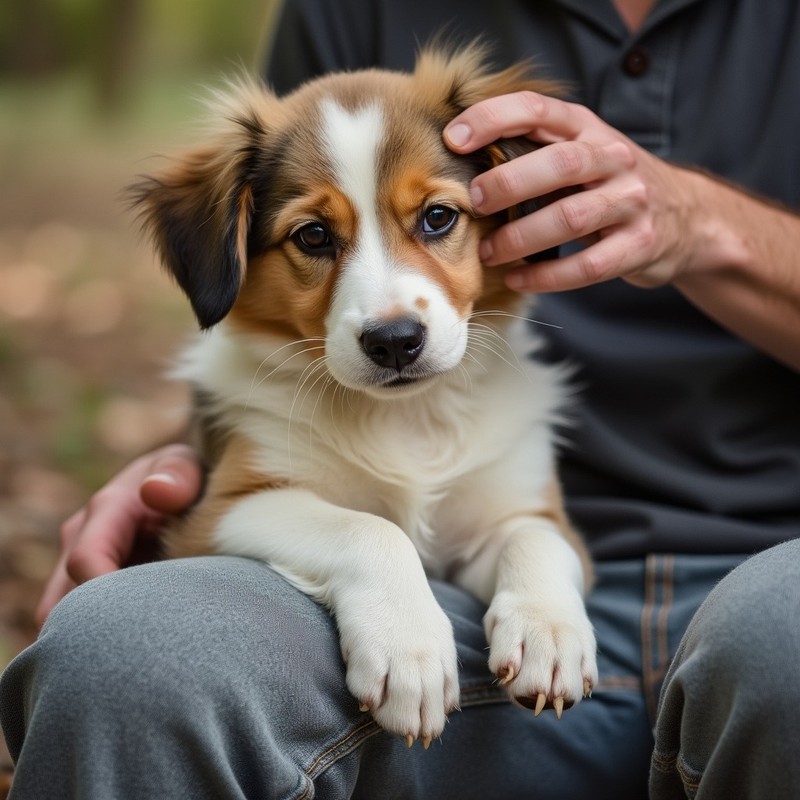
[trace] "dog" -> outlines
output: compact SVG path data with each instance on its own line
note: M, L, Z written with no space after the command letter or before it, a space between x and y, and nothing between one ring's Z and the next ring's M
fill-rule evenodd
M550 90L522 64L495 71L478 44L458 50L424 49L411 73L369 70L318 77L283 98L247 80L229 87L214 100L220 129L209 143L132 187L133 200L165 266L186 293L203 331L182 355L178 374L192 384L209 474L204 498L167 533L168 556L231 554L263 560L296 587L328 608L337 623L348 686L363 713L368 711L385 730L428 747L459 703L458 665L451 624L434 598L427 577L450 580L484 602L489 668L515 701L539 714L545 706L560 714L589 693L597 680L594 634L582 600L591 580L590 557L565 515L556 471L554 425L566 397L562 369L515 356L514 341L535 350L519 316L521 297L504 286L501 269L481 267L478 240L504 218L478 219L472 215L467 185L478 172L513 156L514 142L499 142L470 157L454 155L442 142L442 129L459 112L483 98L515 92Z

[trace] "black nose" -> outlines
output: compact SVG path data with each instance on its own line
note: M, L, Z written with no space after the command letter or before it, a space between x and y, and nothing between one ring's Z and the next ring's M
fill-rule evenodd
M383 367L394 368L399 371L416 359L423 349L425 336L424 328L418 321L407 318L402 318L386 323L366 326L362 332L361 341L362 348L375 363Z

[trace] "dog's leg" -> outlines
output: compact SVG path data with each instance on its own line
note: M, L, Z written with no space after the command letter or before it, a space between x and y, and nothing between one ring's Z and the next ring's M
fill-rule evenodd
M528 514L506 519L499 523L476 558L459 573L457 582L489 601L484 623L490 649L489 666L514 700L538 713L545 707L555 708L558 715L589 693L597 681L595 637L584 607L583 596L587 580L585 562L551 517Z
M364 710L369 710L382 728L405 737L410 744L419 737L426 745L443 731L447 713L457 707L459 695L456 653L451 624L435 600L414 546L400 528L380 517L335 506L302 489L281 489L256 493L236 503L217 523L214 541L216 552L249 556L264 560L300 589L331 608L339 628L342 652L347 668L347 685Z

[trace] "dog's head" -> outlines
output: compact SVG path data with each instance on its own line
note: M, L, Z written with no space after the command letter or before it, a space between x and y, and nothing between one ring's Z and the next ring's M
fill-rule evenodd
M551 87L530 78L524 65L495 72L485 66L482 50L475 45L453 55L432 49L422 53L412 74L372 70L327 76L308 83L283 99L255 84L237 86L219 100L216 111L224 127L213 143L186 156L164 172L133 187L134 200L166 266L188 296L202 328L208 328L227 317L232 324L252 332L278 333L288 340L323 339L329 372L344 386L382 396L453 369L465 354L469 316L479 304L501 310L514 301L496 271L483 270L478 258L478 240L496 220L477 220L471 214L468 184L478 172L512 156L497 144L470 157L456 156L443 144L442 129L459 112L483 98L526 89L547 92Z

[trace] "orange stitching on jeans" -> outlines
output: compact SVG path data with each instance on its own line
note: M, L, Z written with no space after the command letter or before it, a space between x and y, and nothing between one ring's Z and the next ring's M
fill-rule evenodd
M699 783L702 776L698 771L693 769L682 762L679 753L666 756L655 750L652 755L652 764L658 771L667 774L677 773L682 783L686 789L696 792L699 787Z
M664 559L662 604L659 612L657 621L659 640L659 658L657 674L657 680L660 681L666 673L670 660L668 638L668 617L672 607L674 590L674 559L673 555L666 555Z
M643 685L646 703L651 722L655 722L656 704L653 700L651 688L653 684L653 668L651 627L655 601L655 582L657 557L653 555L647 555L645 565L645 599L641 614L642 666Z
M460 687L461 708L475 704L482 704L507 701L509 699L507 691L499 684L497 678L490 683L486 683L472 686Z
M335 761L347 754L364 740L377 733L381 730L371 718L370 720L354 730L343 739L330 747L318 756L314 762L305 770L305 774L310 777L316 775L321 763L325 762L329 756L339 750L343 750L343 752L330 762L325 764L325 768ZM368 729L374 729L365 736L357 736ZM351 741L357 737L356 742Z
M593 690L598 692L619 690L632 691L642 693L642 681L640 677L632 675L622 676L601 676L598 683Z
M642 611L642 668L645 699L650 719L654 724L658 708L658 688L669 667L668 618L673 604L674 588L674 556L670 555L659 556L649 555L646 561L646 578L645 601ZM655 630L653 626L653 617L655 613ZM659 587L661 596L657 601Z
M690 775L688 771L690 768L680 762L679 758L676 763L676 770L678 773L685 788L692 790L694 794L699 788L700 780L702 776L692 769L692 775Z
M655 766L660 770L666 772L670 772L675 769L677 762L677 754L668 756L661 755L656 749L652 754L652 760Z

